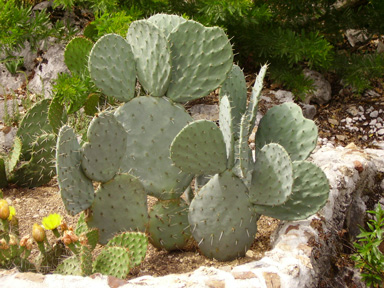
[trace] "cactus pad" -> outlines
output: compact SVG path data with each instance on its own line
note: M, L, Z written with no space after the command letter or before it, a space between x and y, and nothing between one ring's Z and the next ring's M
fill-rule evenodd
M110 275L118 278L123 279L127 276L130 270L130 257L129 250L125 248L121 247L109 247L102 250L95 260L93 269L95 273L96 272L106 275Z
M56 157L56 167L61 195L64 205L69 214L74 215L90 207L94 198L94 191L92 181L84 175L80 166L81 164L81 155L80 151L81 149L73 129L67 126L63 126L60 130L57 142Z
M189 124L180 131L173 141L171 147L171 158L175 165L185 172L198 175L203 174L213 174L223 172L227 166L226 145L224 141L222 132L215 123L205 120L199 120Z
M68 43L65 49L64 54L64 61L66 65L72 74L82 75L83 74L88 73L87 67L88 65L88 60L89 54L93 46L93 42L85 37L75 37Z
M174 166L169 156L169 149L172 141L182 128L192 120L188 113L181 107L173 104L164 98L144 96L135 98L117 109L115 113L116 119L121 123L128 133L128 137L126 154L121 167L123 172L128 172L140 178L146 190L149 194L162 199L169 199L180 196L185 190L191 182L193 176L186 173L181 173L180 169Z
M124 156L127 144L127 135L124 128L122 126L115 118L113 112L105 111L94 117L89 126L87 134L88 142L83 145L82 152L82 160L81 164L84 174L89 178L95 181L104 182L111 180L118 171Z
M234 64L232 69L229 74L227 79L223 84L220 90L220 98L221 100L224 96L228 97L232 111L233 123L234 131L234 135L235 141L239 136L239 128L242 116L246 110L247 100L247 88L245 79L244 74L240 68L240 67Z
M79 259L75 256L72 256L62 261L57 267L54 273L54 274L69 275L80 276L84 276L81 269L81 264Z
M323 171L319 167L312 163L304 161L293 161L294 180L292 193L287 201L283 205L273 206L274 207L267 206L255 205L255 210L259 213L282 220L292 221L297 220L304 219L314 214L325 205L328 198L329 190L329 186L327 178Z
M185 22L188 21L179 16L175 15L160 14L156 14L147 19L147 20L151 22L161 29L167 38L172 31L172 30L180 24Z
M114 34L107 34L99 39L92 48L89 58L88 64L91 77L97 86L108 96L112 96L121 101L128 101L134 97L136 81L136 70L131 47L125 39L118 35Z
M313 121L305 118L300 107L294 103L286 103L272 107L261 120L255 138L256 155L263 146L270 143L278 143L285 148L293 161L305 160L316 146L317 142L318 129Z
M248 199L247 192L247 188L240 179L228 171L221 174L216 174L199 192L192 201L189 211L189 220L191 227L192 235L198 243L200 249L204 255L210 258L214 258L220 261L229 261L244 256L254 240L257 229L257 224L258 216L253 211L252 206Z
M187 245L191 235L189 227L188 216L188 205L180 198L176 199L168 200L160 200L154 205L149 213L150 218L148 227L148 231L150 235L150 241L157 249L164 249L169 251L178 249L182 249Z
M131 175L127 174L120 174L110 181L102 184L97 191L91 209L91 214L87 222L90 227L98 228L100 233L100 243L104 244L118 232L134 230L144 231L148 220L147 203L147 196L143 187L139 180Z
M287 200L292 190L293 179L292 164L289 156L282 146L278 144L272 143L263 147L258 154L254 167L252 175L252 184L249 192L250 200L253 204L272 205L281 205Z
M232 67L233 58L232 47L224 31L219 27L208 28L196 22L190 20L180 24L170 33L169 38L171 51L172 61L171 83L166 96L177 102L185 102L200 98L207 95L225 81L228 74Z
M139 232L125 232L120 234L119 234L113 238L107 243L106 247L115 246L127 248L129 251L131 260L130 263L130 268L133 268L139 265L144 259L147 251L148 243L148 239L145 233Z
M171 60L171 56L169 46L166 37L160 29L154 24L146 20L139 20L132 23L129 28L127 36L127 40L131 45L136 64L137 77L140 83L150 96L164 96L170 82Z

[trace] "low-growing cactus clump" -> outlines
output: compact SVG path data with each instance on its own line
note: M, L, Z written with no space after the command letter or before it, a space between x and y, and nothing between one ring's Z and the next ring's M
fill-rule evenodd
M196 22L173 15L159 14L131 24L126 38L113 34L105 35L97 41L90 52L88 64L90 76L96 85L104 94L114 97L122 103L117 109L104 111L95 116L88 128L87 142L81 146L72 128L64 125L60 130L56 150L58 180L64 205L71 216L87 209L87 224L100 230L100 242L106 244L118 232L131 230L147 232L152 245L168 250L181 249L188 243L191 233L205 256L225 261L243 256L252 243L257 229L256 220L263 214L285 220L303 219L317 212L325 203L329 191L327 178L319 168L306 160L316 145L317 129L313 121L305 119L296 103L288 103L270 109L261 121L257 129L254 156L247 142L255 124L258 103L267 67L263 67L258 76L248 106L246 87L243 72L233 62L232 47L223 30L217 27L208 28ZM204 120L194 121L181 104L207 95L220 86L220 124ZM190 206L181 196L190 186L194 177L196 194L190 193ZM151 211L147 212L147 194L158 199ZM77 258L75 267L82 263ZM95 193L94 184L100 185Z

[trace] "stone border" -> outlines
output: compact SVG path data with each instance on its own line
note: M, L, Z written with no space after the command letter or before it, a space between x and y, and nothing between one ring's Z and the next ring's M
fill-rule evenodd
M2 288L53 288L62 287L81 288L85 287L100 288L118 288L148 287L159 288L204 287L215 288L234 287L238 288L317 287L321 278L329 272L329 264L332 253L340 246L338 232L347 227L352 236L358 233L357 224L363 224L365 212L365 205L363 200L366 192L373 188L375 184L374 179L378 172L384 173L384 150L377 150L371 149L361 150L352 144L344 148L340 147L334 148L323 147L311 156L312 161L322 168L330 181L330 196L327 204L317 215L301 221L287 222L282 222L275 233L273 243L273 249L265 253L264 257L260 260L231 268L202 267L190 273L169 275L161 277L144 276L127 281L120 280L113 277L96 274L90 277L54 275L45 275L30 273L19 273L13 270L0 272L0 281ZM360 282L357 287L364 287Z

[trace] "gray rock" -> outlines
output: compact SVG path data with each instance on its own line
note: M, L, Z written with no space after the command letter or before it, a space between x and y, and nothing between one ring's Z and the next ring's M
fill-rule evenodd
M377 47L377 53L384 53L384 43L380 41L379 40Z
M375 91L373 90L367 90L364 94L363 96L368 97L377 98L375 97L380 97L381 95Z
M331 97L331 86L329 82L318 72L306 69L303 71L305 76L311 79L313 79L315 88L313 93L307 95L305 101L305 103L316 102L314 103L320 104L324 104L330 101Z
M313 105L308 104L304 104L302 108L303 114L307 119L309 119L313 120L317 112L316 107Z
M366 32L362 30L352 29L348 29L345 34L346 34L347 39L351 46L353 47L357 44L359 43L363 43L368 40L368 36Z
M380 136L384 136L384 129L381 129L377 131L377 134Z
M378 111L374 111L369 114L371 118L377 118L379 114L379 112Z
M194 119L194 120L207 119L205 120L217 121L219 118L219 107L220 106L216 105L197 104L189 109L189 111Z
M36 70L34 78L30 81L29 85L29 89L33 92L39 94L50 94L52 90L52 80L56 79L58 74L61 73L69 72L69 71L64 63L64 45L60 44L55 45L50 47L47 51L43 56L43 58L48 60L48 63L41 62Z
M13 93L14 90L16 90L22 86L26 79L25 80L25 75L21 73L14 75L11 74L7 69L4 64L0 63L0 70L1 74L0 79L0 94L4 95L7 94Z
M279 103L292 102L294 101L294 96L292 92L284 90L279 90L274 93L276 98L281 102Z
M352 106L348 107L346 111L352 116L354 117L358 115L359 114L359 110L355 107L357 106Z

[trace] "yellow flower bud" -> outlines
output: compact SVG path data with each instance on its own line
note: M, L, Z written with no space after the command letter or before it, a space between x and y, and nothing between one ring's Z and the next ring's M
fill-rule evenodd
M39 225L40 224L35 223L33 226L32 231L32 235L33 239L37 242L43 242L45 238L45 232L44 228Z
M8 218L10 215L10 209L8 203L5 199L0 199L0 219L4 220L8 219Z

